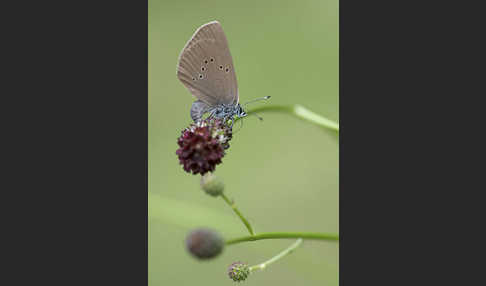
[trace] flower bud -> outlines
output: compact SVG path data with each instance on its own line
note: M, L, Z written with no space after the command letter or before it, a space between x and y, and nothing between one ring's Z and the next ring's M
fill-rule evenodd
M224 185L222 181L212 173L209 172L207 173L201 177L201 182L200 180L201 187L206 193L212 196L216 197L222 194L224 189Z
M222 252L224 245L224 241L221 235L217 232L213 230L205 228L199 228L189 233L186 239L186 246L188 251L196 258L204 260L213 258L217 256Z
M250 273L250 269L248 265L248 264L240 262L234 262L229 266L228 271L229 276L233 281L238 282L243 281L248 277Z

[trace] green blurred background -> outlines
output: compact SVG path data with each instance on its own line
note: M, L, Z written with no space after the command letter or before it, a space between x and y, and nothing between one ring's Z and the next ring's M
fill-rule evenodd
M149 128L148 182L149 196L149 285L234 285L226 273L227 266L238 259L252 265L265 261L291 244L294 240L266 240L228 246L219 258L205 262L194 260L184 249L184 237L193 227L206 226L218 229L226 238L247 235L247 230L222 199L206 196L198 185L200 177L185 173L175 154L177 137L190 122L189 111L193 98L176 77L176 66L179 53L187 41L199 26L213 20L219 20L227 35L237 75L241 102L271 94L270 101L251 105L255 107L267 104L299 104L334 121L338 121L338 0L286 1L175 0L171 1L149 0L148 22ZM225 181L227 195L235 200L240 209L248 218L257 232L288 231L338 232L338 175L338 142L335 137L315 126L284 114L262 113L263 123L253 117L245 118L243 127L234 137L222 164L217 166L215 174ZM245 283L249 285L338 285L338 243L306 240L296 252L270 266L264 271L252 274Z

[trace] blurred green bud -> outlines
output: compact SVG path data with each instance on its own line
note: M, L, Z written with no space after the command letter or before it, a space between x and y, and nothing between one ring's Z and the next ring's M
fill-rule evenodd
M222 181L219 179L213 174L209 172L202 176L201 175L201 180L200 185L201 183L201 188L208 194L212 196L216 197L222 194L224 189L224 185Z
M213 258L219 255L222 251L224 247L224 240L222 236L217 232L213 230L206 228L201 228L193 230L189 233L186 239L186 247L189 252L196 258L204 260Z
M249 275L250 274L250 270L249 265L241 262L234 262L229 266L228 270L228 274L231 279L236 282L244 281Z

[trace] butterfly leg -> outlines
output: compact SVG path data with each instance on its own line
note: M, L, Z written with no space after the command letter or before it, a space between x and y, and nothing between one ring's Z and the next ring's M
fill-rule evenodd
M209 119L213 117L215 115L216 111L217 110L212 110L209 115L208 118Z

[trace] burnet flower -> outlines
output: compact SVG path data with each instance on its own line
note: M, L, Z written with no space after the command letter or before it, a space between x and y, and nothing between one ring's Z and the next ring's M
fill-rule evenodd
M186 239L186 247L189 253L198 259L204 260L213 258L219 255L223 251L224 245L224 240L222 236L217 232L211 229L205 228L201 228L193 230L189 233Z
M251 272L249 267L248 264L240 262L234 262L229 266L228 271L229 278L236 282L240 282L246 280L250 273Z
M215 170L216 165L220 164L225 154L225 149L229 148L229 142L232 137L232 128L221 120L213 119L207 119L193 123L187 128L183 130L181 135L178 139L179 148L176 152L179 158L179 161L185 171L203 175L208 172Z

